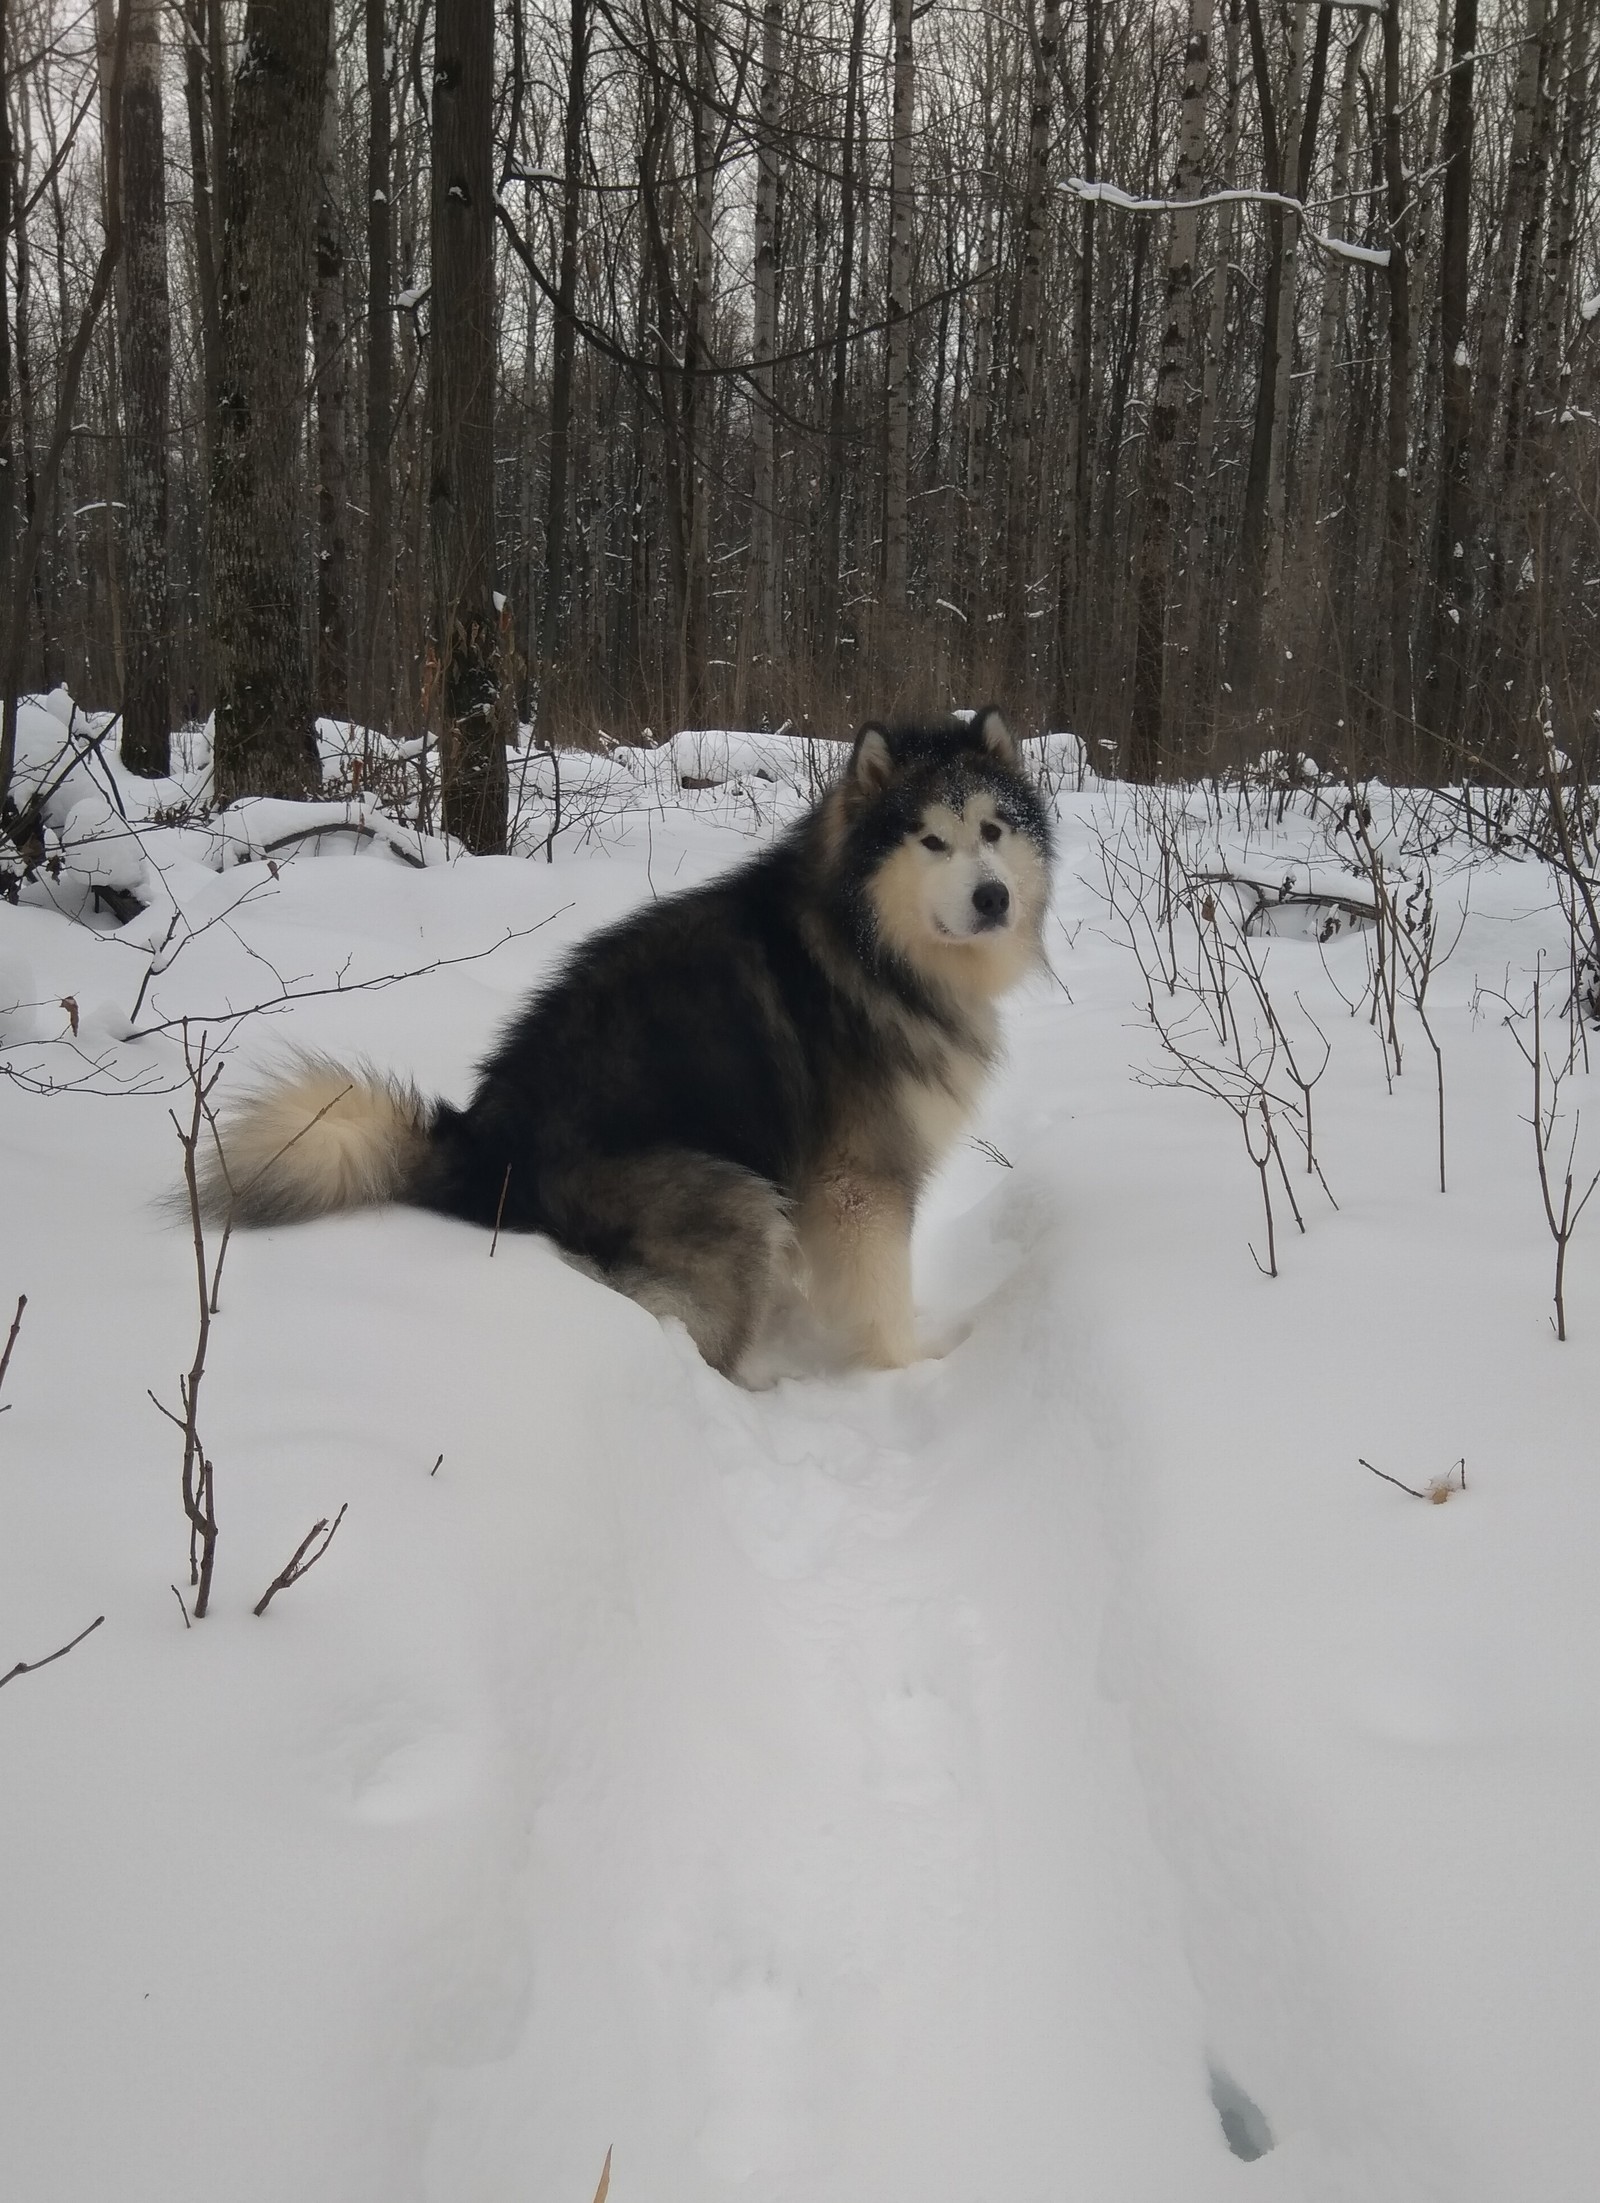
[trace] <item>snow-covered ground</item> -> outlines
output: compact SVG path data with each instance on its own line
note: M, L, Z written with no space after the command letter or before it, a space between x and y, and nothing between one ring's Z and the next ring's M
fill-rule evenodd
M1234 943L1253 897L1217 884L1212 918L1174 909L1175 993L1162 976L1161 858L1364 899L1333 800L1144 811L1051 745L1062 827L1052 965L1008 1010L1009 1061L918 1227L919 1298L955 1349L912 1370L731 1388L644 1312L563 1266L548 1247L398 1210L239 1238L229 1250L203 1394L220 1525L213 1614L190 1629L177 1435L145 1395L174 1400L196 1330L192 1247L161 1204L178 1177L179 1017L210 1017L231 1083L294 1043L358 1054L457 1099L498 1020L593 926L739 859L803 802L815 760L753 737L683 737L659 753L563 761L567 814L552 855L466 861L351 804L163 826L121 825L103 775L52 799L57 865L0 917L0 1333L28 1294L0 1414L0 1674L106 1619L73 1653L0 1691L0 2190L20 2203L159 2203L201 2189L239 2203L588 2203L613 2145L612 2198L650 2203L1222 2203L1578 2203L1600 2193L1600 1719L1599 1198L1568 1258L1566 1344L1550 1328L1553 1251L1535 1175L1530 1072L1504 1022L1547 971L1545 1046L1564 1063L1567 929L1544 865L1373 825L1401 897L1431 871L1438 944L1424 1004L1444 1061L1449 1191L1439 1193L1435 1060L1401 983L1399 1078L1364 1009L1373 933L1277 898L1251 926L1252 956L1302 1072L1332 1050L1313 1099L1319 1188L1285 1109L1277 1116L1305 1234L1274 1177L1279 1278L1266 1278L1262 1195L1234 1114L1159 1044L1127 917L1176 1046L1212 1065L1201 941ZM313 1521L349 1507L328 1555L257 1620L250 1608ZM522 845L542 852L550 760L532 761ZM1465 1457L1466 1490L1431 1505L1370 1474L1361 1459L1424 1490ZM1235 960L1231 994L1247 1060L1268 1028ZM99 877L146 903L124 926L91 907ZM1581 1061L1558 1095L1560 1156L1589 1082ZM1578 1190L1600 1163L1599 1109L1579 1129Z

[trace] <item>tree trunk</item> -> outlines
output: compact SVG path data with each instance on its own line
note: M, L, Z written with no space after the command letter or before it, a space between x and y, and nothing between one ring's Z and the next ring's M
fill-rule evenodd
M1426 716L1431 747L1430 778L1444 778L1458 753L1464 646L1470 621L1472 569L1466 549L1472 538L1471 365L1467 348L1473 137L1474 54L1477 41L1477 0L1454 0L1449 85L1442 150L1445 167L1440 255L1441 450L1433 555L1433 596L1426 675L1429 686Z
M856 267L857 189L854 148L856 108L860 99L865 29L865 0L854 0L847 62L844 125L841 142L839 273L833 335L828 414L827 456L821 587L819 594L820 655L835 675L839 664L843 501L847 460L847 405L850 326Z
M1212 696L1215 641L1211 639L1204 654L1200 647L1200 622L1213 567L1214 538L1221 534L1214 478L1223 355L1227 334L1229 288L1233 266L1238 209L1227 202L1218 210L1212 266L1200 336L1201 388L1192 472L1193 488L1184 567L1179 659L1182 735L1192 748L1195 737L1195 695ZM1225 19L1223 148L1220 185L1224 192L1236 188L1242 115L1241 78L1242 0L1227 0ZM1208 701L1200 710L1199 725L1209 741L1213 709Z
M1345 328L1350 261L1343 255L1333 254L1324 270L1317 347L1313 366L1309 432L1303 478L1302 513L1314 525L1321 511L1334 358L1338 341ZM1350 235L1351 211L1349 202L1350 160L1360 63L1370 25L1370 15L1358 16L1345 51L1332 163L1328 232L1336 238Z
M1527 188L1522 201L1509 335L1501 461L1508 488L1520 470L1522 437L1533 389L1538 292L1543 260L1541 248L1559 109L1558 62L1567 38L1571 0L1558 0L1544 22L1536 84L1536 106L1528 158ZM1525 516L1517 510L1513 497L1502 496L1505 549L1526 541Z
M709 354L714 297L714 234L718 89L715 78L713 0L700 0L694 11L694 66L690 132L693 172L691 220L691 281L684 350L681 487L685 502L686 573L680 625L679 725L698 724L706 702L708 638L709 542L708 483L705 478L705 414L714 394L702 371Z
M301 796L321 789L301 595L303 388L313 240L316 159L331 22L330 0L250 0L232 106L222 267L219 284L219 409L215 429L212 586L218 681L215 744L215 795L224 803L246 793Z
M346 463L346 410L348 370L344 323L345 256L337 72L331 50L319 148L315 251L316 259L313 335L318 501L318 537L315 696L318 710L341 720L348 714L348 501Z
M779 133L783 54L782 0L764 0L754 228L752 348L755 401L752 410L752 474L751 553L755 606L755 650L763 664L759 693L770 697L778 638L781 595L776 502L777 425L773 360L777 347L778 292L775 226L779 178Z
M39 843L39 822L32 805L20 819L10 796L15 766L19 692L27 635L26 606L64 453L74 427L82 370L122 252L120 120L132 0L121 0L110 45L106 83L106 161L103 241L87 297L61 371L52 439L39 471L38 496L12 558L9 600L0 605L6 617L0 627L0 825L18 847L30 848Z
M1384 107L1383 151L1385 198L1389 242L1388 285L1388 400L1385 535L1386 596L1383 623L1388 662L1389 755L1405 757L1412 742L1415 726L1411 670L1412 600L1409 435L1412 360L1410 291L1408 186L1403 163L1400 0L1389 0L1383 19Z
M1165 312L1157 386L1146 438L1142 549L1138 593L1132 704L1125 770L1127 778L1149 782L1159 777L1164 755L1163 691L1178 433L1189 356L1192 300L1200 217L1187 209L1174 214L1167 273ZM1214 0L1190 0L1182 125L1173 196L1187 202L1199 196L1203 175Z
M911 395L910 345L913 191L913 130L915 93L914 0L892 0L893 58L887 314L887 399L885 419L885 501L883 581L883 632L895 678L899 678L903 620L907 605L908 569L907 537Z
M1265 502L1266 528L1263 567L1263 622L1268 638L1277 644L1281 619L1287 528L1287 478L1301 221L1294 207L1282 209L1276 311L1278 323L1271 342L1273 389ZM1279 190L1291 201L1300 197L1302 170L1302 128L1305 118L1304 77L1308 0L1295 0L1290 10L1288 70L1279 125Z
M1030 636L1028 588L1034 549L1033 517L1038 402L1039 323L1044 246L1049 212L1049 159L1052 95L1061 31L1061 0L1044 0L1033 38L1033 80L1030 106L1027 178L1021 218L1021 262L1018 285L1010 420L1006 534L1007 690L1018 702L1030 689ZM1029 28L1033 31L1033 8L1029 7Z
M1088 703L1089 569L1093 527L1093 475L1098 407L1095 336L1097 203L1088 198L1082 202L1077 309L1074 321L1071 381L1073 395L1066 514L1058 543L1058 590L1056 662L1061 706L1074 723L1081 723ZM1101 0L1086 0L1084 77L1082 107L1085 178L1099 180L1101 105Z
M198 437L200 481L208 484L212 474L213 440L218 408L218 329L217 270L219 250L217 197L213 187L215 164L207 136L207 111L204 0L184 0L185 103L192 176L192 211L201 342L202 406ZM200 602L209 603L210 531L209 498L198 497L196 578ZM209 640L202 622L192 644L198 663L191 668L208 705L212 696Z
M493 0L438 0L434 40L431 221L433 278L429 388L431 424L429 500L434 586L435 645L440 671L440 785L443 825L474 852L500 852L507 842L508 773L499 709L499 627L494 599L494 353Z
M1513 115L1505 200L1483 287L1474 406L1469 443L1485 464L1494 446L1518 248L1532 191L1532 158L1535 126L1538 115L1547 0L1526 0L1526 27L1521 41L1513 102Z
M539 635L541 701L547 693L564 642L567 578L568 477L571 439L572 385L576 338L574 318L577 291L582 141L591 22L589 0L571 0L563 153L561 217L561 251L552 342L551 416L545 535L545 571Z
M122 486L125 505L125 667L121 753L130 770L164 776L170 769L170 625L168 567L168 421L171 368L167 270L166 190L161 85L160 0L136 0L123 96L122 161L124 280L121 289Z
M394 538L392 490L393 480L394 266L392 117L393 49L385 16L385 0L365 0L364 27L369 116L367 151L367 220L366 499L368 511L361 648L361 708L365 725L387 727L390 721L393 644Z
M10 317L4 282L0 279L0 607L12 604L12 567L17 529L17 476L15 464L15 402ZM0 0L0 270L9 264L14 201L11 117L10 0Z

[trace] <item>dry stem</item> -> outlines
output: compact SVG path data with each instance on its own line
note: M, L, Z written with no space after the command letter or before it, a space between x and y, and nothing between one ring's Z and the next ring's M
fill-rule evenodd
M341 1506L330 1527L325 1517L318 1520L302 1540L287 1565L271 1582L252 1611L257 1617L263 1615L276 1593L300 1579L325 1553L347 1510L347 1502ZM314 1551L308 1551L320 1536L321 1542Z
M0 1677L0 1687L25 1674L32 1672L64 1657L103 1623L105 1616L101 1615L65 1645L40 1660L31 1662L22 1661L15 1664L12 1669Z

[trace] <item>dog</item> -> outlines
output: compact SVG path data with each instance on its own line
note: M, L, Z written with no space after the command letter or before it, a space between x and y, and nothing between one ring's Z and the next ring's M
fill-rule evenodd
M1040 961L1053 855L1049 818L1000 711L938 724L864 725L843 772L804 818L764 853L711 883L654 903L587 941L514 1020L485 1064L466 1109L425 1101L403 1082L311 1057L223 1116L202 1189L207 1213L252 1226L288 1222L362 1204L406 1202L491 1228L544 1233L572 1260L662 1317L679 1318L710 1365L733 1377L768 1324L798 1290L850 1360L890 1369L917 1359L909 1244L919 1192L966 1122L998 1051L997 1001Z

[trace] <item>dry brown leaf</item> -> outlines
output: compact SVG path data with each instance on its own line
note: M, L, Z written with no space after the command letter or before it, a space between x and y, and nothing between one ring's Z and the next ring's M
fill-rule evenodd
M60 999L59 1006L68 1013L73 1038L77 1038L79 1030L79 1007L75 998L69 995Z
M612 2158L612 2151L609 2146L607 2152L598 2187L595 2194L594 2203L605 2203L608 2196Z

